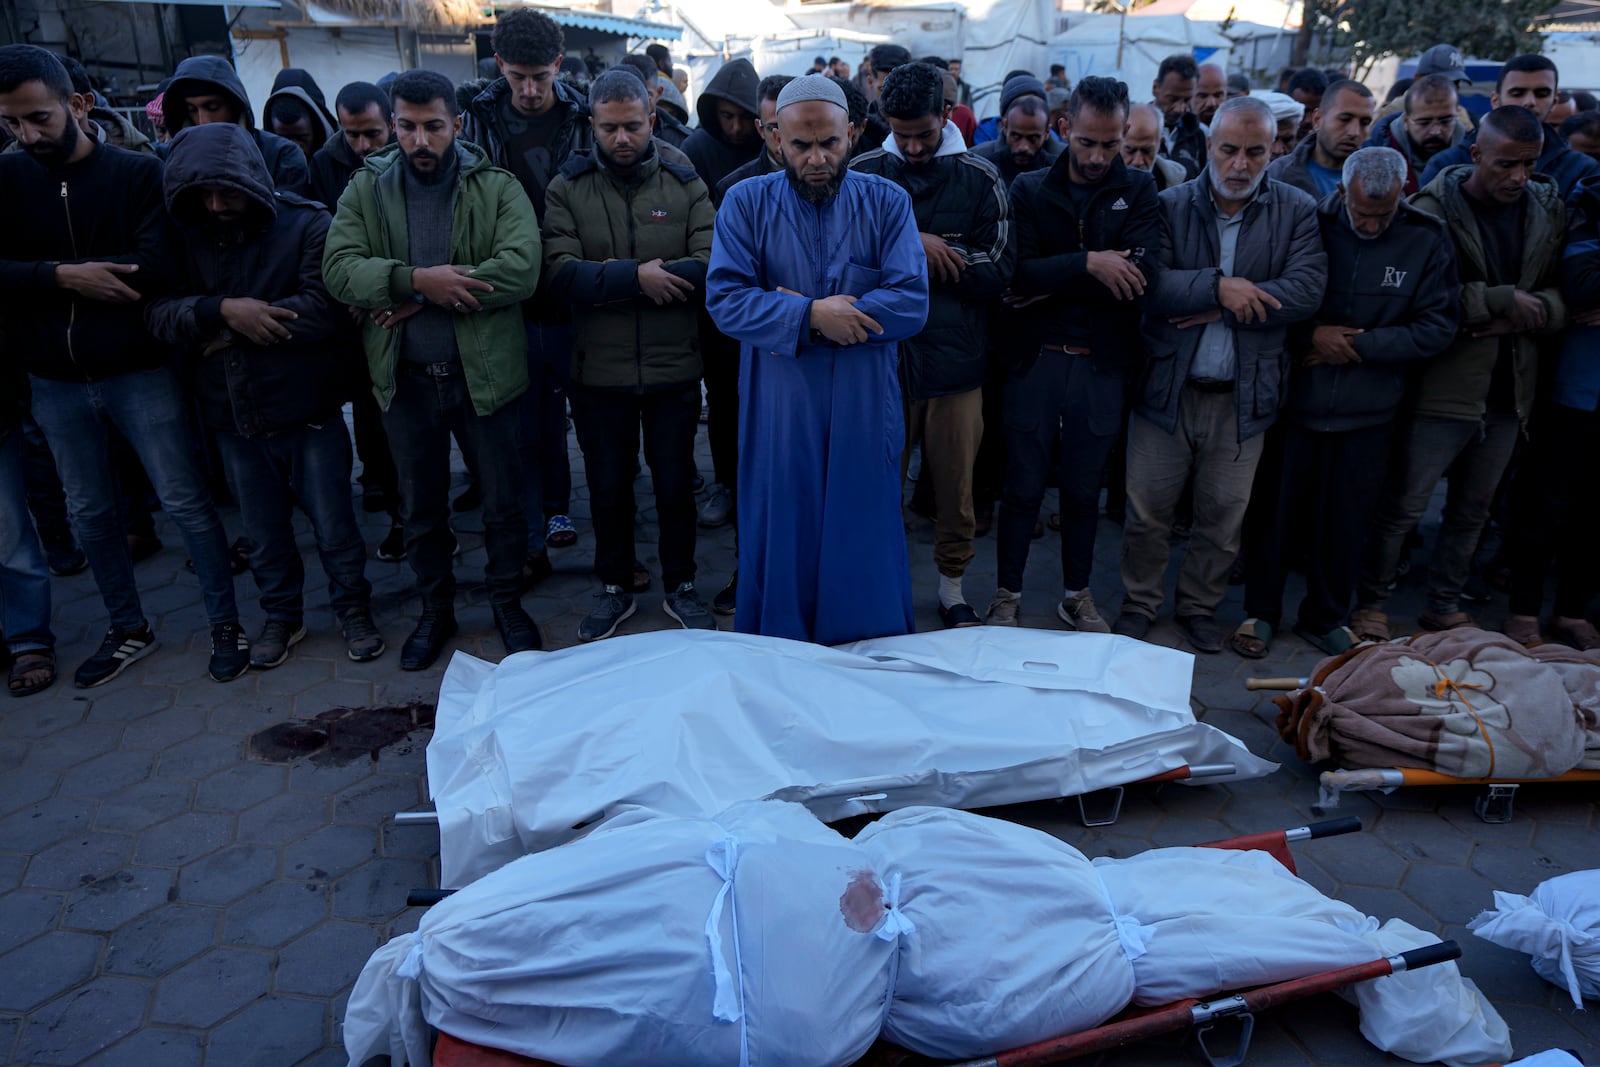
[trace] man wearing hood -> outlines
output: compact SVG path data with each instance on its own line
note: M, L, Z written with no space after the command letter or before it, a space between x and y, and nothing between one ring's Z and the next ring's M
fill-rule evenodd
M298 145L274 133L257 129L251 105L241 80L227 60L216 56L193 56L181 62L163 96L164 127L171 138L184 128L216 122L229 122L245 128L260 150L276 190L309 196L309 173L306 156Z
M1433 157L1457 144L1468 132L1468 127L1457 118L1458 94L1455 82L1445 74L1429 74L1416 79L1404 94L1403 111L1378 119L1366 146L1391 148L1401 153L1408 165L1405 192L1408 197L1420 191L1419 179Z
M636 71L644 82L648 92L653 135L659 141L679 149L692 133L685 125L659 106L664 94L664 87L668 84L657 68L655 62L647 55L632 54L623 57L622 65Z
M785 86L777 110L786 170L732 186L718 214L707 286L707 306L718 328L741 343L739 442L740 537L737 630L830 644L914 629L906 537L901 516L900 461L904 441L897 345L921 331L928 315L927 266L908 195L888 180L848 169L850 127L845 94L827 77L802 77ZM818 246L835 252L817 258Z
M165 204L182 237L182 272L170 295L152 300L146 315L155 337L188 350L202 418L214 430L225 470L254 549L249 560L267 619L251 650L251 667L263 670L281 665L307 633L304 623L304 571L292 521L296 502L310 519L335 615L339 619L351 661L375 660L386 648L371 616L371 587L364 574L365 550L349 491L352 460L349 437L341 419L342 381L326 369L340 358L334 343L344 314L323 285L320 269L330 217L321 205L293 194L274 192L264 163L245 129L232 124L209 124L180 131L168 156L164 177Z
M758 87L759 123L765 150L756 157L728 174L712 191L713 204L720 205L729 188L743 180L782 170L784 165L776 118L776 102L783 89L794 77L787 75L770 75L762 79Z
M268 130L297 144L308 160L333 136L336 126L333 116L329 113L323 92L309 73L299 68L285 68L278 73L262 110L263 124Z
M923 331L901 343L900 375L907 432L904 457L918 444L922 449L922 475L933 492L936 526L934 557L940 575L937 611L948 628L980 625L982 621L965 599L961 581L974 556L973 474L983 429L982 400L990 306L1009 284L1015 255L1010 238L1010 210L1004 181L994 167L967 150L963 137L950 118L942 71L930 64L914 63L897 67L881 85L879 107L892 132L884 147L854 159L851 170L881 176L907 191L930 271L929 315Z
M30 376L33 412L56 459L76 533L90 562L111 622L100 648L78 668L74 679L81 689L106 683L156 647L155 635L143 613L111 474L108 424L117 426L137 454L169 517L184 535L203 593L213 641L209 672L216 681L229 681L249 669L249 645L239 624L226 538L195 458L181 390L169 366L169 351L149 334L141 305L173 277L173 235L162 203L161 166L156 159L101 144L81 132L88 105L54 56L30 45L0 47L0 116L22 144L24 152L0 155L0 195L15 211L0 241L0 293L4 296L8 341Z
M395 79L392 91L396 143L371 157L346 188L327 240L322 270L333 298L370 312L362 330L369 371L400 474L407 555L423 600L421 618L402 649L401 669L422 671L436 660L456 632L452 559L456 542L449 525L450 441L453 434L478 480L482 501L490 607L508 653L540 648L538 629L520 604L528 529L523 509L524 483L519 452L520 401L528 386L527 339L520 307L538 285L540 245L537 222L524 190L512 175L492 166L479 146L460 140L454 85L436 71L411 70Z
M1491 107L1520 106L1532 112L1544 129L1542 147L1534 172L1554 178L1563 199L1570 195L1579 182L1600 173L1600 163L1571 149L1555 127L1545 121L1557 100L1559 74L1555 63L1544 55L1526 54L1509 59L1502 67L1491 100ZM1456 145L1433 156L1419 179L1420 185L1426 189L1446 168L1474 163L1471 148L1478 135L1474 132L1465 135Z

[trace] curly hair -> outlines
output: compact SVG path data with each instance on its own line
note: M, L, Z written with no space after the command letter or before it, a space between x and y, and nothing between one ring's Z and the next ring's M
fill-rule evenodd
M1129 108L1129 96L1126 84L1113 78L1094 76L1088 76L1081 79L1073 90L1068 105L1069 117L1076 118L1081 108L1087 106L1100 114L1113 115L1120 110L1125 118Z
M907 120L918 119L930 114L942 115L945 104L943 72L927 63L909 63L898 66L886 76L881 88L878 105L880 114L888 118Z
M492 46L496 55L504 62L519 66L547 66L553 64L564 51L564 36L558 24L546 14L530 8L517 8L500 15L492 33Z

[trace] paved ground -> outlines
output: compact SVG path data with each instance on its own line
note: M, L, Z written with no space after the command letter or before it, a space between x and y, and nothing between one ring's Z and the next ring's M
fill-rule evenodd
M168 549L138 569L146 607L165 647L110 685L86 692L65 685L0 708L0 1061L17 1064L241 1067L344 1064L338 1029L347 993L369 952L390 935L413 928L421 912L403 907L407 888L436 884L437 837L429 829L395 827L392 812L425 807L425 723L441 670L402 675L396 650L372 664L349 663L317 589L310 636L287 666L219 686L205 677L206 637L198 590L174 531L162 524ZM1344 810L1366 820L1366 833L1303 846L1302 874L1320 888L1381 917L1399 916L1464 943L1464 966L1510 1022L1519 1054L1562 1046L1600 1065L1600 1012L1582 1013L1533 974L1524 958L1475 940L1462 925L1501 889L1525 893L1542 879L1600 861L1600 827L1593 790L1525 789L1513 823L1487 826L1472 816L1471 791L1439 790L1348 800ZM1014 813L1096 853L1118 854L1304 823L1316 798L1314 770L1298 763L1271 730L1272 706L1241 687L1246 675L1303 675L1319 656L1294 637L1282 638L1270 659L1251 665L1226 652L1196 662L1195 711L1285 767L1272 778L1229 786L1134 789L1119 823L1105 832L1082 829L1070 804L1032 804ZM1254 1064L1390 1064L1359 1037L1352 1008L1329 996L1273 1013L1257 1027ZM525 601L552 647L570 645L595 585L588 573L592 544L585 529L578 546L556 553L557 573ZM56 620L65 675L99 643L105 616L88 574L59 581ZM477 514L462 516L463 650L495 660L502 654L481 589L470 581L484 562ZM1060 554L1053 535L1036 543L1023 621L1051 628ZM394 647L408 632L408 570L373 561L379 623ZM911 521L921 627L935 626L930 526ZM701 587L712 594L732 570L732 532L720 530L700 541ZM1115 604L1117 527L1104 522L1093 587L1103 603ZM982 541L967 589L980 608L994 586L993 540ZM1119 1054L1118 1065L1184 1062L1170 1043ZM658 587L644 597L628 632L665 625ZM260 623L249 578L239 581L248 625ZM654 528L641 525L640 557L654 565ZM583 530L586 506L581 486L572 510ZM1236 591L1222 615L1239 619ZM1165 625L1153 637L1178 644ZM384 528L369 522L373 546Z

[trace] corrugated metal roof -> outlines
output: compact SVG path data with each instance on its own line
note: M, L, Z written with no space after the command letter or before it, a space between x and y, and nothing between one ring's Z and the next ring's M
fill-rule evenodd
M667 40L679 40L683 32L681 27L652 22L644 19L629 18L608 14L544 8L543 11L559 24L576 28L614 34L621 36Z

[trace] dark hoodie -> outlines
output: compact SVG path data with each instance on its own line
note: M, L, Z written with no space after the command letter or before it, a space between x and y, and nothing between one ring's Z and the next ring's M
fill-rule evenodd
M275 100L281 97L291 97L299 101L310 115L313 126L319 128L322 135L317 147L323 147L338 129L336 120L327 107L323 92L309 73L299 68L285 68L275 77L271 92L262 108L262 127L270 126L268 118Z
M750 61L740 58L727 63L716 74L696 103L699 126L681 146L709 190L714 190L726 175L765 152L765 144L759 133L746 144L736 146L727 142L723 137L717 114L717 104L724 100L755 116L759 115L758 88L760 79Z
M194 56L181 62L162 98L164 126L174 136L189 124L187 101L189 96L220 94L230 97L238 104L240 115L239 122L250 134L265 162L276 190L303 195L309 195L309 173L305 156L297 145L275 134L257 129L252 108L242 82L234 69L225 59L215 56ZM162 154L170 153L170 143Z
M191 348L194 386L205 422L215 428L247 436L280 432L336 417L342 399L340 375L331 372L338 358L332 343L343 313L323 284L321 266L331 216L321 206L296 194L277 192L248 131L231 123L214 123L181 131L172 143L164 178L164 196L168 212L180 231L183 263L175 290L184 294L151 301L146 318L155 337ZM298 317L286 323L290 339L261 347L229 330L220 311L224 298L250 297L293 310ZM199 193L203 185L226 187L244 193L249 203L243 222L223 228L211 220Z
M351 148L342 133L335 133L313 156L310 162L310 194L312 198L324 204L331 212L336 210L338 201L353 175L364 164L364 160Z

